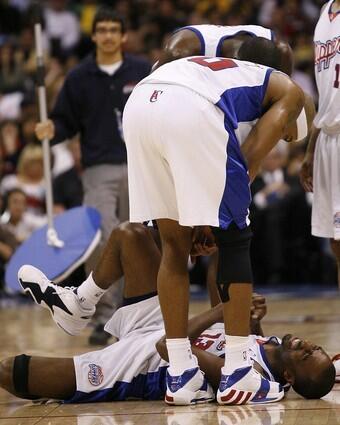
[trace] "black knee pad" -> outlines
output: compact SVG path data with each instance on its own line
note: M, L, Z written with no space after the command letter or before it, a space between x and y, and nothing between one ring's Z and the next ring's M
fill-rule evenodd
M252 272L250 258L250 245L252 233L250 228L240 229L233 223L226 229L212 228L219 251L219 255L216 281L218 289L222 302L226 302L229 301L229 287L231 283L252 283Z
M40 397L29 394L28 387L29 363L31 357L24 354L15 357L13 367L13 380L14 388L16 392L19 396L23 398L32 400L40 398Z

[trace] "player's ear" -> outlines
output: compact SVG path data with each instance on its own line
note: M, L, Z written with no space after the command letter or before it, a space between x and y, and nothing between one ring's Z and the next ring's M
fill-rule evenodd
M285 369L283 373L284 378L289 384L294 385L295 381L295 377L294 373L289 370L290 369Z

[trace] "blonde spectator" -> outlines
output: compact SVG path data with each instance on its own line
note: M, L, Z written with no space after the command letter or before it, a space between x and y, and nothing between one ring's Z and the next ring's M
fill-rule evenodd
M43 215L44 211L44 200L45 192L43 176L43 155L41 146L30 144L24 148L19 157L17 169L17 174L12 174L4 177L0 185L0 191L3 195L15 188L21 188L27 197L27 205L28 211L38 215Z

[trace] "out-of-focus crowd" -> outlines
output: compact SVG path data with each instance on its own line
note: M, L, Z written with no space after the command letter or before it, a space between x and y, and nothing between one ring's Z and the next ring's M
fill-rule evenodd
M209 23L223 25L257 24L269 27L287 39L294 50L295 62L294 79L317 101L313 72L313 32L323 0L152 0L83 1L51 0L34 2L27 0L0 0L0 205L1 213L0 236L0 281L6 263L18 245L46 221L44 206L43 158L41 146L36 139L34 130L38 115L35 86L35 53L33 23L38 15L43 21L43 44L45 53L47 101L51 108L62 85L67 72L92 50L91 33L92 20L98 6L105 4L116 7L117 12L127 21L128 39L124 48L126 52L144 56L153 64L157 60L162 46L171 32L177 28L189 24ZM335 282L335 268L326 242L310 236L310 226L311 196L304 193L298 179L298 175L305 147L300 145L283 145L278 146L265 161L262 172L255 181L252 188L254 199L252 210L253 229L255 233L252 252L255 278L256 283L305 282ZM82 203L80 154L79 141L75 139L53 147L53 180L55 211L60 212Z

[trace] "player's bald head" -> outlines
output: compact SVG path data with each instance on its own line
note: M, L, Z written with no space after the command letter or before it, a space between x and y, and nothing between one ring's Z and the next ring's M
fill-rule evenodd
M286 70L282 69L281 51L277 44L265 38L261 37L252 37L245 41L244 41L239 50L237 55L238 59L256 63L260 64L280 70L284 72Z

